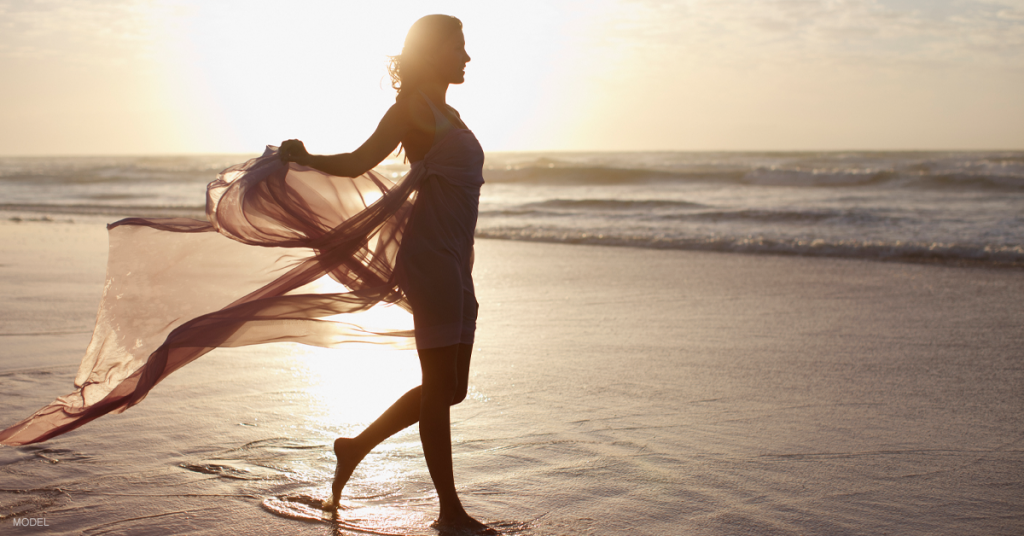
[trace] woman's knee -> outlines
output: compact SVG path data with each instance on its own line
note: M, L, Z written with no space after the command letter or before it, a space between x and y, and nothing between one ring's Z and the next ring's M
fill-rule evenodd
M458 397L461 390L457 372L457 362L458 346L453 346L439 348L425 349L419 350L422 372L422 382L423 394L441 403L453 404Z
M455 390L451 404L453 406L458 404L464 401L467 395L468 390L465 386L461 386Z
M436 379L428 385L423 386L424 392L428 392L442 401L448 403L451 407L464 401L467 396L467 386L456 380L456 378L446 378L444 379Z
M425 400L430 400L436 404L443 404L454 405L458 403L459 399L459 395L457 390L454 386L444 385L443 384L430 386L422 385L422 395Z
M460 343L458 351L457 374L456 378L457 384L454 396L451 405L456 405L464 401L467 396L468 388L469 371L472 352L473 347L471 343Z

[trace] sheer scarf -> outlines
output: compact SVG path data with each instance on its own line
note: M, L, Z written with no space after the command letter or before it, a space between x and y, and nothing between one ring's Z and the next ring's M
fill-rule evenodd
M329 348L351 340L411 348L413 331L390 325L356 324L343 315L364 311L381 303L410 313L409 305L395 281L395 260L420 182L428 173L426 165L416 166L396 183L372 171L355 178L334 177L311 168L280 162L276 147L269 146L262 156L226 169L207 187L207 222L183 218L163 219L129 218L110 224L107 275L93 336L75 379L75 390L0 433L0 444L21 445L40 442L75 429L107 413L119 413L140 402L155 385L178 369L214 349L287 340Z

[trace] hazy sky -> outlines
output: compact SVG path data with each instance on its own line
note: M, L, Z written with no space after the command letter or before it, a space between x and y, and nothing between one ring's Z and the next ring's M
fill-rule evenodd
M260 152L263 145L296 136L317 152L349 151L366 138L395 96L385 77L386 55L398 53L409 24L426 13L448 13L462 18L470 56L465 85L451 89L448 102L458 108L487 150L653 150L1024 149L1024 0L605 0L429 1L85 0L0 0L0 155Z

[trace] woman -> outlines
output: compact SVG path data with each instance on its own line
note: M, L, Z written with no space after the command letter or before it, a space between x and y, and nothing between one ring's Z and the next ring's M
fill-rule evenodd
M408 392L357 438L339 438L333 445L338 460L330 507L338 504L340 493L359 461L379 442L418 421L426 461L440 499L439 527L483 533L495 533L466 513L455 490L452 468L449 407L465 398L477 308L470 271L483 157L479 143L444 100L449 84L462 83L468 59L459 19L433 14L413 24L401 55L394 57L390 69L399 97L368 141L352 154L312 156L297 139L284 142L280 150L269 146L264 156L224 170L207 189L207 221L182 218L160 219L128 218L111 224L107 276L93 337L75 380L75 390L0 433L0 445L24 445L44 441L77 428L107 413L119 413L134 405L169 374L215 348L287 341L330 347L352 340L403 344L414 335L421 362L423 385ZM338 315L363 311L383 301L413 311L415 333L372 329L334 320ZM396 184L369 170L402 144L413 168ZM329 293L321 283L333 279L345 290Z
M462 122L457 112L445 104L448 85L464 83L465 67L470 60L458 18L432 14L417 21L410 29L401 55L394 58L389 69L398 97L368 140L354 152L329 156L310 155L299 140L284 141L279 152L281 160L308 166L333 176L358 177L377 165L401 144L414 169L428 167L427 177L420 183L413 213L405 228L395 267L396 280L412 306L417 347L422 370L422 385L410 390L356 438L338 438L333 445L337 460L331 507L336 508L343 488L359 462L380 442L418 421L426 462L440 499L439 526L482 530L487 528L464 512L453 479L449 407L462 401L466 395L477 308L471 274L473 240L482 175L483 153L475 138Z

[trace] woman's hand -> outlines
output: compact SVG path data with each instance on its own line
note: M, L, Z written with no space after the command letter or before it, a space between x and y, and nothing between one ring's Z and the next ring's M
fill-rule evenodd
M281 143L279 150L279 156L282 162L295 162L301 165L308 166L312 157L305 148L303 142L292 138Z

